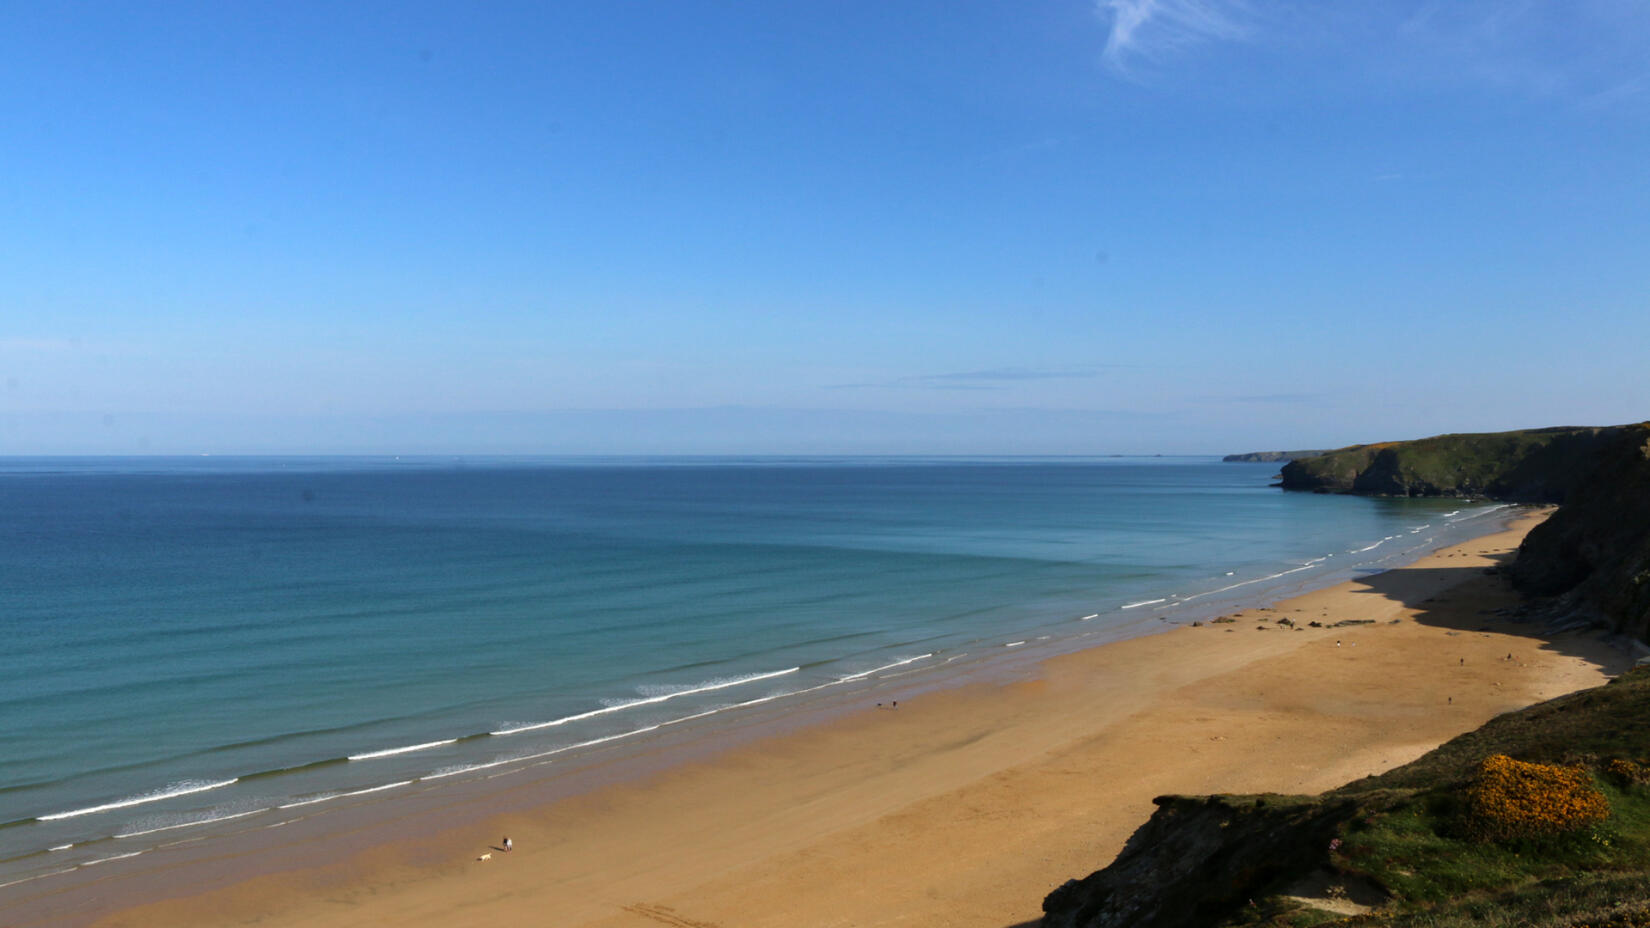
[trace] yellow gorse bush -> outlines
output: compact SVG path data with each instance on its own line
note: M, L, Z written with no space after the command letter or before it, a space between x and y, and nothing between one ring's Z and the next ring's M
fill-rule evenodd
M1628 759L1617 758L1609 761L1605 769L1605 773L1620 786L1632 786L1642 784L1650 780L1650 767Z
M1569 832L1606 819L1612 810L1584 768L1521 762L1497 753L1484 759L1467 794L1468 820L1471 831L1478 837L1491 840L1506 840Z

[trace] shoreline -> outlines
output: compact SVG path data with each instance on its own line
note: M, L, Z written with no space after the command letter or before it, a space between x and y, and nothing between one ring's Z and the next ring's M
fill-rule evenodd
M440 808L417 810L401 798L320 840L297 826L276 840L214 839L215 856L186 854L137 878L112 873L32 895L7 912L19 924L226 925L262 915L264 924L348 924L371 920L430 925L553 914L558 925L781 924L843 911L839 924L1009 924L1035 917L1044 892L1104 865L1162 792L1318 791L1403 762L1500 712L1597 682L1629 659L1588 638L1532 639L1528 629L1479 612L1513 598L1481 571L1545 513L1520 516L1515 527L1434 552L1415 563L1242 612L1238 621L1113 641L1045 660L1027 679L986 679L889 695L900 708L818 708L773 730L762 725L649 769L645 755L617 763L598 757L570 775L451 790ZM1447 694L1411 666L1442 647L1472 668L1436 671L1465 690ZM1379 624L1333 629L1305 628L1307 621L1370 617ZM519 850L476 862L506 832ZM1477 605L1439 627L1456 595ZM1370 668L1403 651L1398 666ZM1487 664L1495 650L1520 657ZM929 874L927 887L911 885L914 873ZM1301 619L1293 633L1276 618ZM1083 835L1054 840L1067 827Z
M1122 593L1097 577L1067 577L1076 586L1040 590L1028 599L983 590L985 599L950 600L953 616L991 613L1001 622L946 622L882 639L870 649L778 654L679 679L655 660L657 674L615 679L560 700L560 706L535 706L545 694L456 723L407 726L388 736L341 739L246 759L175 767L165 775L114 783L55 801L29 801L35 816L0 816L7 851L0 861L0 896L15 897L14 887L42 880L94 882L110 870L149 866L181 845L289 826L302 830L344 808L391 803L417 810L439 807L450 786L555 764L558 773L625 751L654 757L658 768L745 739L748 731L778 732L849 713L882 692L917 692L981 681L1035 676L1037 664L1053 656L1163 629L1259 602L1272 601L1407 562L1439 546L1484 533L1517 515L1512 504L1475 505L1440 501L1394 518L1376 516L1355 541L1339 537L1346 529L1307 531L1305 544L1252 539L1275 557L1253 557L1243 544L1205 550L1212 566L1186 566ZM1355 500L1353 519L1369 519L1380 506ZM525 668L513 679L532 680L551 668ZM865 629L865 622L850 620L843 627ZM286 734L309 737L302 725Z

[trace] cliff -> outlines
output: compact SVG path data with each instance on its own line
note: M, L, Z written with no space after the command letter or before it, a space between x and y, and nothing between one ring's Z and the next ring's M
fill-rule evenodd
M1496 433L1447 435L1417 440L1349 446L1317 457L1292 461L1281 470L1284 489L1394 496L1468 496L1534 502L1561 502L1589 477L1601 451L1625 429L1643 429L1643 425L1611 427L1564 427Z
M1482 924L1548 927L1650 928L1650 668L1641 668L1608 684L1500 717L1402 767L1315 797L1159 797L1156 810L1109 867L1055 890L1044 901L1046 928L1314 926L1345 918L1365 926L1456 928ZM1412 496L1477 496L1562 504L1551 517L1527 535L1507 573L1516 588L1539 600L1535 608L1563 619L1601 624L1643 640L1650 636L1650 422L1636 425L1441 436L1417 441L1355 446L1285 465L1283 486L1290 489ZM1545 765L1555 779L1570 778L1602 803L1608 817L1566 829L1488 838L1473 826L1474 807L1466 798L1498 762L1528 771L1520 762ZM1567 808L1568 799L1537 791L1527 802L1544 815ZM1499 810L1518 806L1498 795Z
M1044 900L1043 928L1200 928L1320 925L1351 915L1357 925L1453 928L1479 924L1640 928L1650 922L1650 767L1643 762L1650 739L1650 669L1640 669L1608 684L1504 715L1402 767L1315 797L1159 797L1156 811L1109 867L1056 889ZM1468 828L1473 811L1464 796L1495 754L1537 764L1579 764L1612 813L1604 822L1562 833L1488 840Z
M1567 427L1498 433L1447 435L1413 441L1352 446L1314 458L1294 461L1284 466L1282 486L1287 489L1397 496L1472 496L1516 501L1561 503L1557 513L1528 535L1509 571L1515 586L1529 596L1547 598L1538 608L1557 618L1601 625L1644 641L1650 637L1650 423L1608 427Z
M1069 881L1045 898L1042 928L1164 928L1215 925L1253 898L1261 888L1281 884L1318 866L1338 828L1358 810L1354 799L1320 801L1303 797L1193 797L1163 796L1153 800L1159 809L1130 839L1114 864L1081 880Z
M1514 585L1527 595L1554 598L1546 605L1549 612L1592 620L1642 641L1650 640L1650 424L1620 428L1602 437L1585 471L1586 478L1571 488L1560 509L1527 535L1509 572Z

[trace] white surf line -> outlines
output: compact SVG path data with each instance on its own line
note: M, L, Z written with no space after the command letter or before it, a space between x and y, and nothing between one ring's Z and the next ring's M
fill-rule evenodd
M433 773L420 777L419 781L432 780L545 758L577 749L618 740L651 731L686 719L676 719L560 747L547 751L496 760ZM733 706L716 709L687 718L695 718L722 711ZM767 697L738 705L746 705L779 697Z
M804 695L828 689L846 682L851 682L851 678L840 678L795 691L777 693L715 708L659 723L656 727L661 727L688 722L724 712L745 708L786 698ZM960 657L966 656L966 652L947 660L947 663Z
M347 756L348 761L359 761L396 755L420 751L456 743L458 738L448 739L401 747L370 752Z
M337 798L342 794L334 793L331 793L308 799L301 800L291 803L276 805L276 809L283 810L315 804Z
M53 876L72 872L79 867L70 867L63 869L20 879L5 883L0 883L0 888L3 888Z
M463 766L448 770L443 770L422 776L420 780L433 780L491 768L514 762L512 758L471 765Z
M1025 640L1010 642L1003 645L1006 648L1014 648L1026 644Z
M1100 614L1096 613L1096 614L1085 615L1080 618L1080 621L1086 621L1098 618Z
M546 751L513 758L501 763L519 763L529 761L538 760L581 748L587 747L619 740L659 729L666 723L660 723L633 730L564 746ZM513 773L519 771L508 771L505 773ZM495 774L494 776L501 776L506 774Z
M773 701L791 696L803 695L836 685L838 681L832 682L788 693L780 693L719 707L661 723L661 726L678 724L703 718L723 712L735 710Z
M180 788L167 790L151 794L147 794L97 806L57 813L38 816L36 821L52 821L134 806L211 790L231 785L238 782L238 777L223 781L210 783L197 783L185 786L179 783Z
M213 818L181 823L140 831L114 834L113 838L120 839L147 835L189 827L233 820L264 812L271 811L272 807L266 807L244 812Z
M492 731L491 735L499 736L515 734L557 726L630 709L644 705L656 704L684 696L713 691L778 677L798 672L801 667L793 667L787 669L751 675L666 694L627 701L623 703L549 721L518 726Z
M61 851L73 848L76 845L72 844L67 844L48 848L49 851Z
M913 663L933 656L932 652L912 658L908 658L868 671L847 676L795 691L777 693L718 707L636 729L564 746L541 752L498 760L435 773L420 777L420 781L438 779L500 766L536 761L578 749L616 741L675 725L730 711L815 692L863 678L873 673ZM756 679L769 678L795 672L796 668L790 670L766 674L759 678L748 678L740 682L751 682ZM724 688L735 684L729 683L695 690L695 692ZM946 663L964 656L966 652L947 659ZM520 771L507 771L490 777L502 776Z
M865 678L877 673L917 662L934 656L932 652L899 660L892 663L865 671L839 677L836 682L848 682Z
M1167 602L1167 598L1154 599L1126 604L1120 607L1121 610L1127 610L1149 605L1157 604Z
M417 781L415 780L405 780L350 792L340 793L336 798L343 798L364 795L408 785Z
M1305 565L1275 574L1242 582L1217 589L1191 595L1183 597L1183 601L1188 601L1224 592L1273 579L1277 579L1293 573L1311 569L1314 565Z
M102 858L83 863L79 866L83 868L117 860L139 856L144 851L134 851L128 853Z

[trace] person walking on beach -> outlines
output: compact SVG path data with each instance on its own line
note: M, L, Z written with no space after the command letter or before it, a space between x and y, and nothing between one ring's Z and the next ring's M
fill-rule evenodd
M513 844L511 840L507 835L502 840L502 846L505 853L513 851Z

